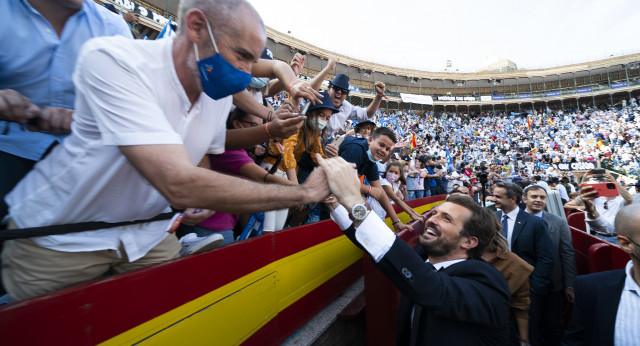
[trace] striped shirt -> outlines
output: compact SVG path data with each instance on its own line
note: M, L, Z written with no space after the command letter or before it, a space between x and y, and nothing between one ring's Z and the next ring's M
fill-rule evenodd
M614 339L615 345L637 345L640 339L640 286L633 280L632 273L633 264L630 260L625 267L626 277L616 317L616 322L615 326Z

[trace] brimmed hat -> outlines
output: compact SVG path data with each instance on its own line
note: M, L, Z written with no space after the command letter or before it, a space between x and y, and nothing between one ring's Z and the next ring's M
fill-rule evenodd
M356 129L356 130L365 126L366 125L370 125L375 129L377 126L374 121L367 120L365 121L360 122L355 125L354 129Z
M334 107L332 99L326 91L319 92L319 93L322 97L319 99L322 101L315 104L311 104L308 110L309 111L320 108L326 108L332 110L332 113L335 113L339 111L338 109Z
M336 86L343 89L348 90L349 90L349 78L347 75L343 74L339 74L338 73L330 83L330 85Z
M267 47L266 46L263 52L262 51L261 59L272 60L273 60L273 54L271 50Z

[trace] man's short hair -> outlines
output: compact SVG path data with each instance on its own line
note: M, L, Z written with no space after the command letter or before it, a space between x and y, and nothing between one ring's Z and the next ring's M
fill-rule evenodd
M496 231L494 225L498 222L493 218L497 218L494 212L486 208L482 207L469 196L461 194L455 194L448 197L447 201L461 206L471 211L472 216L463 223L463 228L460 233L461 236L474 237L478 238L478 245L471 249L467 250L468 257L472 259L479 259L493 238Z
M394 142L392 143L397 143L397 138L394 132L390 129L386 127L378 127L373 131L371 135L372 139L376 140L379 136L383 135L388 137Z
M517 203L522 200L522 194L523 192L521 187L517 184L510 182L502 181L495 183L495 187L499 187L505 189L507 198L511 198L515 196L516 198L516 203Z
M542 190L546 193L544 194L547 195L546 189L539 185L531 184L533 185L528 185L523 191L524 197L527 198L528 198L528 192L531 191L535 191Z

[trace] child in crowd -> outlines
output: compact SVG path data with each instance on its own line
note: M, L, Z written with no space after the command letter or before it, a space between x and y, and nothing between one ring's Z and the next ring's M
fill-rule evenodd
M393 162L388 164L386 170L381 177L380 182L384 191L392 204L396 204L414 220L420 220L421 216L405 203L403 200L406 196L406 181L402 173L403 165L401 162ZM373 198L369 197L367 201L372 209L381 219L385 219L386 213L380 204Z

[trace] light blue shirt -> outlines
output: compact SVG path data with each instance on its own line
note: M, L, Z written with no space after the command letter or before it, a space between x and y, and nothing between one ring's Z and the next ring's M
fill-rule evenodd
M636 345L640 339L640 331L638 321L640 314L640 288L637 283L633 280L632 274L633 262L630 260L625 267L626 277L617 312L616 319L614 337L615 345Z
M94 37L120 35L132 38L130 30L123 18L98 5L92 0L85 1L80 10L68 19L60 36L56 32L49 22L25 0L0 1L0 78L0 89L13 89L28 98L35 104L42 108L49 106L73 109L75 98L74 86L71 78L80 49L85 42ZM1 121L0 126L0 150L18 156L33 160L39 160L45 152L54 142L63 140L64 136L41 132L29 132L24 125Z

